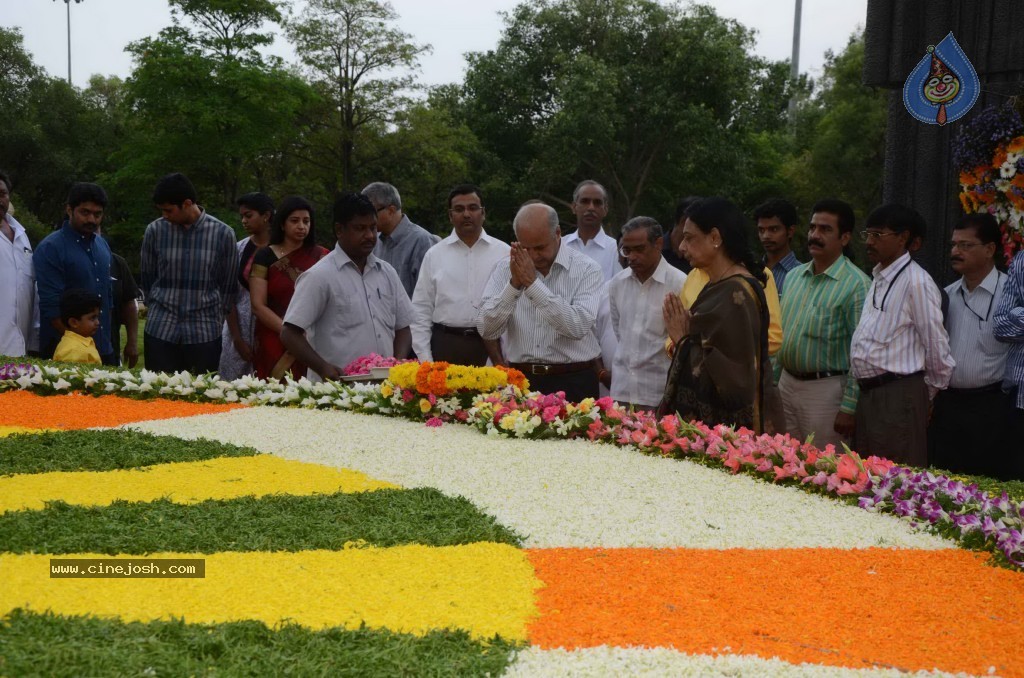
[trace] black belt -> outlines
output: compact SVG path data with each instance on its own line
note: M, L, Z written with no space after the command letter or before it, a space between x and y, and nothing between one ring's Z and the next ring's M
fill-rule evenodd
M858 379L858 383L862 391L868 391L882 386L892 382L906 378L924 374L923 370L909 374L901 374L886 372L877 376L864 379Z
M471 337L480 337L478 330L474 327L452 327L437 323L433 323L433 330L448 334Z
M984 386L972 388L948 388L947 390L950 394L961 395L972 395L1002 392L1002 382L995 382L995 383Z
M815 380L839 376L843 376L849 373L847 370L809 372L803 373L793 372L787 369L785 372L795 379L803 381Z
M589 361L560 364L544 364L524 363L510 362L509 366L526 374L536 376L543 375L556 375L583 371L594 367L594 360Z

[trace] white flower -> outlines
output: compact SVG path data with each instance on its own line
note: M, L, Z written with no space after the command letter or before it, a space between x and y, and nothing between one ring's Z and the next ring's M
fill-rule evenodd
M60 378L53 384L53 388L58 391L68 389L71 385L71 383L62 378Z
M488 424L486 437L471 427L453 425L427 430L422 423L392 419L386 421L348 412L261 407L183 419L147 422L131 425L153 433L206 438L243 445L295 459L352 469L407 487L433 487L450 496L463 496L526 538L527 547L840 548L898 547L931 549L952 547L953 543L914 529L896 517L876 514L792 487L774 485L741 475L736 476L688 462L641 455L636 450L581 440L528 440L503 436ZM524 431L540 425L539 416L515 422Z
M203 392L203 396L208 399L213 400L219 400L224 398L224 393L221 389L217 388L209 388Z
M1016 163L1012 163L1008 160L1000 166L1000 177L1003 179L1011 179L1015 176L1016 172Z

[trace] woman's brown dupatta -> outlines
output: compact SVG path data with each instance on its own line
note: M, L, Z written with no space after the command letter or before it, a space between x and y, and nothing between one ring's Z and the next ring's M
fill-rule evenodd
M690 333L676 346L659 414L675 413L686 420L700 420L710 425L721 423L747 427L760 434L766 430L765 386L770 376L767 349L768 311L763 289L756 279L741 274L706 285L691 307Z

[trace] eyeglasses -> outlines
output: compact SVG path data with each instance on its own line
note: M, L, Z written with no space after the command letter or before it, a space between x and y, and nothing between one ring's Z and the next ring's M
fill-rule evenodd
M469 205L467 206L459 205L454 207L449 210L451 213L460 215L466 213L475 214L481 212L484 208L479 205Z
M864 231L860 233L862 242L869 242L883 238L887 236L893 236L898 235L897 233L885 231Z
M624 258L627 258L630 254L635 253L639 254L645 252L649 246L645 243L645 244L637 246L621 246L618 250L619 255Z
M958 250L964 252L968 252L977 247L983 245L983 243L977 242L953 241L950 244L951 250Z

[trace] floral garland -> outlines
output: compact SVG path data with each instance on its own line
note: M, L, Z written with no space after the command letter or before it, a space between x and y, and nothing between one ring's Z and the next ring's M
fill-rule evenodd
M440 362L407 363L392 368L389 374L389 380L393 386L403 389L412 390L422 395L445 396L454 393L491 392L511 385L523 392L530 386L524 374L518 370L502 366L492 367L477 367L456 365Z
M954 149L955 161L960 169L959 179L961 190L959 199L965 213L991 213L1001 225L1003 234L1003 251L1008 261L1024 244L1024 125L1019 115L1010 105L984 111L960 133Z
M840 452L828 444L823 450L785 435L756 435L748 429L683 421L672 415L659 418L652 413L625 411L608 398L569 403L562 394L525 393L511 381L526 383L513 373L491 368L459 368L441 363L396 365L384 384L295 381L266 381L247 376L230 382L216 376L122 371L98 368L15 365L0 366L0 390L19 389L50 393L82 391L99 395L113 393L138 397L170 397L202 402L220 402L332 409L406 417L437 427L448 421L467 422L487 434L529 439L581 438L636 448L645 453L674 458L692 458L719 464L734 473L743 471L777 483L793 483L824 494L858 499L861 508L897 514L960 540L965 546L1001 552L1012 563L1024 567L1024 505L1004 496L995 501L971 486L940 476L896 466L891 461L873 456L863 459L848 448ZM507 377L503 389L487 392L469 390L476 384L492 385L493 373L462 370L492 370ZM446 376L442 387L439 374Z

